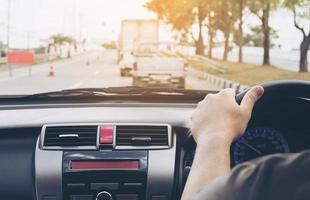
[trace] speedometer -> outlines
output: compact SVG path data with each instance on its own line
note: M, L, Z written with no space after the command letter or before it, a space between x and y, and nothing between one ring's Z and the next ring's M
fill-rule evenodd
M232 152L233 164L236 165L245 161L253 159L267 155L275 153L286 153L290 151L288 144L281 134L274 129L270 128L252 128L248 129L240 139L238 139L232 148Z

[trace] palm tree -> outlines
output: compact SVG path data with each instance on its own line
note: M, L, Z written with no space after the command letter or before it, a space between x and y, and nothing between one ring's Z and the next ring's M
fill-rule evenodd
M61 34L54 34L56 35L52 35L51 38L53 40L53 44L52 45L56 47L56 52L57 50L57 46L58 46L62 45L66 43L70 45L75 45L76 43L76 41L73 37ZM71 53L69 49L67 56L69 58L71 57Z

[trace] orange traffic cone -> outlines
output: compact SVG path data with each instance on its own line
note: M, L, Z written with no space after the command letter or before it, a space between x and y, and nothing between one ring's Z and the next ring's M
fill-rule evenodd
M54 68L52 64L51 63L49 72L48 76L51 77L55 76Z

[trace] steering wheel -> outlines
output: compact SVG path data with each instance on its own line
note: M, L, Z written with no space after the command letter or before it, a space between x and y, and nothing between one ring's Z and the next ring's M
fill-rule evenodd
M263 96L257 101L253 109L252 113L252 117L248 125L248 128L258 127L262 125L265 127L280 127L286 129L288 128L298 132L301 130L307 130L308 122L307 117L310 106L310 81L297 81L276 81L263 84L262 85L265 91ZM247 91L244 91L236 96L236 101L240 104L243 98Z
M296 98L309 99L310 99L310 81L289 80L291 81L275 81L262 84L262 86L265 90L264 94L259 101L255 104L253 112L268 105L273 102L278 102L282 100ZM240 104L244 96L248 90L246 90L236 96L236 101Z

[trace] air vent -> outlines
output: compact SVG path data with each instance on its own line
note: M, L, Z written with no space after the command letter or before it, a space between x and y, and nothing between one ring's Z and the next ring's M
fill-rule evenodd
M116 126L116 144L117 146L121 146L152 147L168 147L169 145L169 127L167 126L153 126L141 125L143 126L135 125L120 125Z
M47 126L45 129L43 146L48 148L59 147L96 147L97 136L97 132L98 126Z

